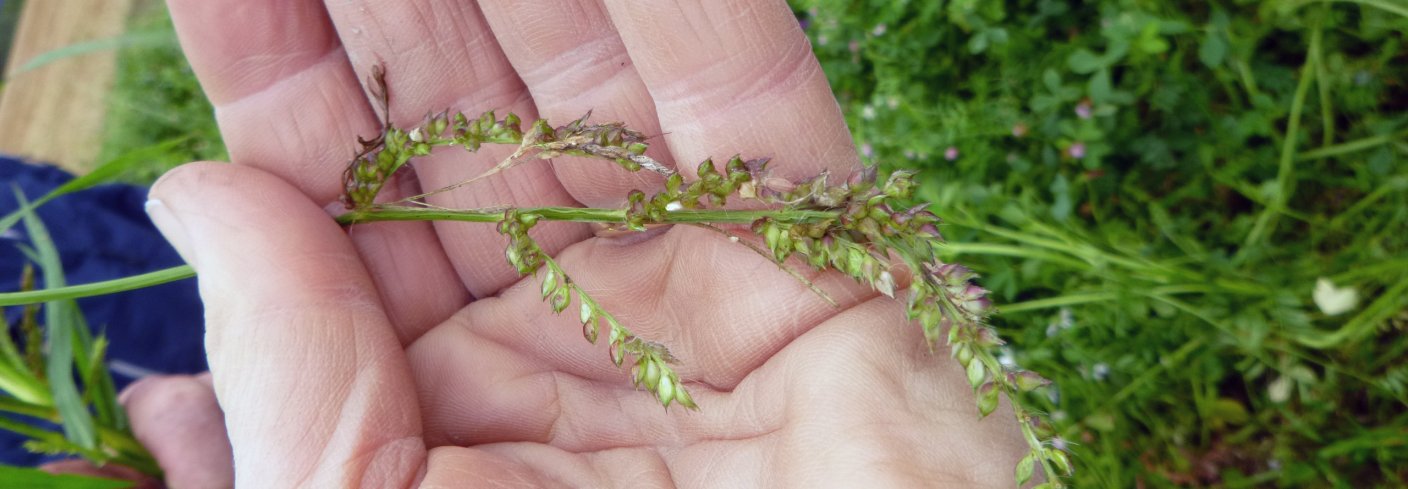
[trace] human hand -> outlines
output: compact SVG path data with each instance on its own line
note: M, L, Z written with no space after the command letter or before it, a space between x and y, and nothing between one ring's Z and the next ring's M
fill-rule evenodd
M356 2L171 0L171 9L184 47L216 110L234 165L194 164L175 170L154 187L149 212L198 273L207 311L207 351L241 486L454 486L509 482L574 486L1007 486L1025 447L1009 415L980 422L962 369L930 349L897 303L834 273L811 277L841 305L832 307L767 260L709 231L683 226L619 238L597 237L584 224L539 224L534 236L586 290L639 335L670 347L701 411L669 410L629 387L628 374L610 363L602 347L584 342L574 318L551 315L532 280L520 280L502 257L503 240L490 225L459 223L375 223L342 230L322 210L336 201L353 136L376 134L379 120L362 84L373 64L385 65L392 92L390 120L404 124L446 107L472 113L491 108L563 122L587 112L660 137L649 154L691 176L694 164L709 156L771 156L775 175L799 181L825 170L844 176L859 168L850 138L823 74L785 3L742 0L701 2L548 1L544 2ZM630 189L652 190L662 182L597 162L560 158L549 164L529 164L432 199L435 205L458 208L547 205L619 206ZM428 157L389 191L407 195L452 184L488 170L514 149L488 147L469 157L449 151ZM222 458L192 446L156 453L169 474L206 470Z

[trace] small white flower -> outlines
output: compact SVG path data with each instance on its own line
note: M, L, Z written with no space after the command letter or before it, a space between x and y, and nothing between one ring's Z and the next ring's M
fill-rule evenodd
M876 116L876 111L874 107L870 105L866 105L862 107L862 118L868 120L873 120Z
M681 202L677 201L673 201L666 204L665 210L669 212L674 212L678 211L683 210L684 207Z
M408 133L408 137L411 141L416 142L423 142L424 138L420 128L414 128Z
M1110 372L1110 367L1105 363L1101 362L1094 365L1091 370L1091 376L1094 380L1101 381L1105 380L1108 376Z
M872 31L872 34L877 37L881 36L887 31L887 27L885 23L881 23L876 25Z
M1327 278L1321 277L1317 281L1313 296L1314 303L1326 314L1332 316L1342 314L1356 308L1359 297L1356 289L1352 287L1338 287Z
M1292 379L1287 376L1279 376L1270 382L1267 388L1268 392L1268 398L1274 403L1283 403L1289 400L1291 396L1293 385Z

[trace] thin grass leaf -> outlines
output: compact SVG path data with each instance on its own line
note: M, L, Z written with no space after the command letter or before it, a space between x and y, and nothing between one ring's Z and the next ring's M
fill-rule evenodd
M79 358L79 370L85 390L83 395L93 407L100 425L121 430L127 428L127 420L118 400L115 385L106 364L105 355L109 343L104 335L86 339L90 344L87 355ZM88 327L79 327L80 336L87 336Z
M19 221L24 214L31 211L60 196L87 189L97 185L113 181L116 177L136 168L140 168L156 157L168 152L177 146L188 141L189 136L171 139L125 153L103 163L92 170L65 183L30 203L21 203L18 209L0 219L0 232L10 229Z
M41 440L54 443L68 443L61 435L36 426L21 422L15 421L6 417L0 416L0 430L9 431L34 440ZM74 446L75 449L79 448Z
M73 375L74 355L74 330L81 322L76 302L72 300L49 301L45 307L45 321L49 334L49 355L47 364L48 380L54 404L60 415L65 437L79 446L91 450L97 447L96 427L92 415L83 402ZM63 287L65 280L62 264L56 248L47 230L33 211L24 214L23 219L47 287ZM16 188L16 199L23 205L29 204L22 193ZM81 355L87 352L76 352Z
M21 366L19 367L6 362L0 364L0 390L16 399L27 403L44 404L52 403L52 401L42 382L35 378L31 372Z
M6 306L38 303L56 300L65 300L109 294L145 288L194 277L196 272L190 265L180 265L174 267L138 275L98 282L61 287L49 287L39 290L23 292L0 293L0 306Z
M52 409L46 406L24 402L13 398L0 396L0 412L26 416L39 419L48 419L53 416Z
M130 481L89 477L67 474L52 474L36 468L19 467L0 465L0 483L7 487L35 489L119 489L133 487L134 483Z
M168 30L160 29L144 31L132 32L108 38L70 44L62 47L39 54L26 62L7 76L7 80L24 73L61 60L92 53L129 47L148 47L171 46L177 44L174 33Z

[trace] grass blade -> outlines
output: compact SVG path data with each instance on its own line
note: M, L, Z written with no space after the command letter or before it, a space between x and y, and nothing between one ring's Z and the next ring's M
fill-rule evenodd
M64 59L87 54L126 47L150 47L177 44L173 32L166 30L153 30L128 33L108 38L70 44L59 48L42 53L32 58L8 75L6 79L11 79L21 74Z
M48 380L55 407L59 413L66 438L77 445L90 450L97 447L96 426L92 415L84 404L73 376L75 336L74 329L80 325L79 312L76 303L70 299L47 302L45 309L46 328L49 334L49 355L47 361ZM23 214L23 219L45 280L46 287L64 286L65 277L57 250L45 227L33 211ZM16 198L23 205L29 204L23 194L16 189Z
M105 356L108 345L107 339L102 336L92 337L85 324L78 328L77 342L87 345L83 350L89 351L86 355L76 357L79 373L85 388L84 395L93 406L99 425L123 430L127 428L127 420L118 401L115 385L105 363Z
M0 483L6 487L20 487L32 489L119 489L133 487L134 482L112 479L97 478L67 474L52 474L36 468L19 467L0 465Z
M24 213L29 212L58 197L112 181L116 177L134 168L140 167L156 157L169 152L177 146L188 141L189 136L171 139L125 153L102 164L85 174L72 179L30 203L21 203L18 209L0 219L0 232L7 230L19 222Z
M93 283L59 287L50 287L40 290L22 292L0 293L0 306L7 306L37 303L65 299L73 299L129 291L195 277L195 270L187 264L133 276Z

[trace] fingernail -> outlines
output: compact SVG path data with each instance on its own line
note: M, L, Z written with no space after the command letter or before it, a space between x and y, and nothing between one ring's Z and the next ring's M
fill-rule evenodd
M182 223L160 199L151 199L146 202L144 207L150 219L187 264L195 266L195 257L193 248L191 247L189 234Z

